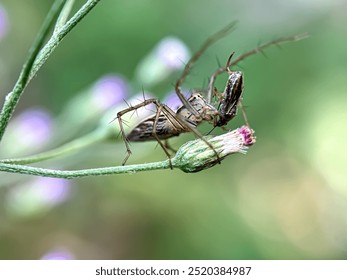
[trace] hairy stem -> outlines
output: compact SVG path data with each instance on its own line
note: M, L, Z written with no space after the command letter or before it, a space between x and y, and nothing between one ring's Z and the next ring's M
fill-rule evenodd
M69 179L81 177L92 176L108 175L117 174L134 173L142 171L150 171L155 170L166 169L170 168L169 160L165 160L165 161L143 164L122 166L88 169L69 171L64 171L48 169L25 166L13 164L0 163L0 171L38 176Z

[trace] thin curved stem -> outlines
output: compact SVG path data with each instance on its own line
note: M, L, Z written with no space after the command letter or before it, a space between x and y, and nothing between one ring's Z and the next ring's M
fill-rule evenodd
M85 17L100 0L88 0L86 4L82 6L80 10L63 26L57 31L53 35L37 56L37 58L34 63L31 71L29 77L29 81L34 77L37 72L46 61L51 54L67 34Z
M72 153L76 151L80 150L91 145L102 141L108 138L109 134L106 129L97 129L92 132L63 145L57 148L31 156L21 158L9 159L4 159L0 160L0 163L4 163L20 165L38 162Z
M1 140L10 119L21 96L27 85L62 40L76 25L81 19L85 17L100 0L88 0L86 4L64 25L60 29L56 31L46 45L41 49L44 41L48 33L53 25L56 18L60 12L66 0L56 0L45 21L42 28L29 53L29 56L13 89L6 97L0 116L0 140Z
M54 29L53 34L57 33L64 25L68 19L70 13L74 4L75 0L66 0L66 2L56 22Z
M30 48L28 57L22 69L18 79L12 91L6 96L4 104L2 110L0 114L0 140L1 140L6 128L9 121L22 94L30 79L29 76L32 70L33 65L40 50L51 28L54 24L56 18L60 12L66 0L56 0L48 14L36 38L33 43L32 47Z
M109 167L68 171L64 171L41 168L5 163L0 163L0 171L38 176L69 179L74 178L90 176L94 176L129 173L134 173L142 171L150 171L163 169L176 168L188 173L197 172L211 167L217 164L227 156L236 153L246 153L247 147L255 143L254 131L245 126L222 135L207 138L213 147L213 150L201 139L188 142L181 146L173 159L158 162L142 164L138 164L123 166ZM217 151L218 157L214 152Z
M69 171L64 171L49 169L26 166L13 164L0 163L0 171L38 176L69 179L90 176L96 176L118 174L134 173L142 171L148 171L164 169L170 169L169 159L164 161L144 164L122 166L88 169Z

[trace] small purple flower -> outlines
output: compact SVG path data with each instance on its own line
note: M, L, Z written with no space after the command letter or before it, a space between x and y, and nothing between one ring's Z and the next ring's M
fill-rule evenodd
M7 13L3 6L0 5L0 40L7 34L8 28L8 20Z
M182 41L177 38L171 37L166 37L160 41L157 45L138 65L136 69L136 77L139 83L146 87L150 87L164 81L168 77L177 70L182 69L189 58L189 51L186 45Z
M256 141L256 139L254 135L254 131L247 126L243 126L237 130L243 138L244 145L247 146L253 145Z
M43 203L47 205L54 206L63 202L69 197L71 190L71 186L68 180L57 178L39 177L41 178L36 179L33 185L32 190L41 201Z
M47 252L43 257L42 255L41 260L71 260L75 259L74 255L70 252L66 250L60 249L61 250L57 249L58 250L54 250Z
M179 107L182 106L182 102L181 101L177 95L176 92L173 91L168 94L163 101L164 105L165 104L174 111L176 112ZM190 96L190 94L186 93L184 93L185 97L188 99Z
M96 82L92 89L93 105L95 105L99 108L103 110L111 107L117 104L127 97L128 93L128 84L123 77L116 75L110 74L103 77Z
M27 110L21 113L12 120L9 125L6 132L3 143L2 142L3 148L1 151L3 156L13 156L26 154L35 152L42 149L44 145L48 143L52 136L53 132L53 120L50 114L46 110L39 108Z
M54 178L39 177L19 185L12 187L7 195L7 199L5 205L10 214L14 214L16 216L29 216L43 213L55 206L65 201L69 198L71 191L71 186L69 181L64 179Z
M156 50L156 54L160 61L162 61L169 69L174 70L178 70L182 68L189 58L189 51L185 44L179 39L174 37L167 37L162 40L158 43Z
M31 109L22 113L15 119L16 127L16 131L17 137L27 144L29 146L41 145L45 143L49 140L51 136L52 124L52 118L48 112L42 109Z

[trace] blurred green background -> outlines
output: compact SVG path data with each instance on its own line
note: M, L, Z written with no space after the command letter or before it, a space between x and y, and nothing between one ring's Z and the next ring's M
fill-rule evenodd
M16 110L16 115L30 108L44 108L57 119L74 97L89 88L101 77L110 73L120 74L131 83L130 95L134 95L141 90L141 84L133 84L136 66L165 36L174 36L184 41L193 53L209 35L234 20L239 20L236 30L210 48L196 65L185 85L186 89L205 87L209 75L218 67L216 57L222 64L233 50L238 55L274 38L308 32L311 37L302 41L268 49L265 57L260 54L251 57L239 65L245 74L244 102L251 126L256 132L257 142L246 155L233 155L211 169L194 174L186 174L178 170L170 170L103 177L94 177L61 182L66 191L60 201L49 204L37 198L30 186L54 185L54 181L39 182L33 177L2 173L0 178L0 259L39 259L56 252L74 259L347 259L347 202L346 143L347 99L347 2L342 0L250 1L238 0L194 1L158 1L153 0L131 1L102 0L96 7L64 40L28 87ZM7 14L8 31L0 41L0 88L1 100L12 89L31 44L52 2L45 0L12 1L2 0L0 4ZM38 164L43 167L73 169L119 165L126 154L124 146L120 140L95 145L72 155ZM131 144L134 152L128 163L142 163L166 159L156 142ZM88 132L94 125L86 126L76 132L71 124L84 120L77 107L73 119L64 121L68 129L62 134L55 132L63 141ZM150 90L161 100L172 88L178 73L174 73L164 84ZM187 135L173 140L172 145L176 147L195 137ZM244 124L240 113L228 126L233 129ZM224 76L218 79L217 87L221 90L226 82ZM75 11L84 1L76 1ZM17 156L32 153L30 149Z

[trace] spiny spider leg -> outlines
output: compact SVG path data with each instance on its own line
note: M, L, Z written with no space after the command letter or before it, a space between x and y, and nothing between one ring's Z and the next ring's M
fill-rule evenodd
M165 147L169 150L175 154L177 151L177 150L172 147L169 142L168 139L165 139L164 142Z
M242 101L240 101L239 104L240 108L242 112L243 118L247 127L250 128L251 128L250 124L249 123L245 108L243 105Z
M243 54L238 57L233 61L229 64L230 67L235 65L246 58L254 54L261 52L265 49L273 45L280 45L286 43L299 41L308 37L308 33L304 33L302 34L286 37L281 37L263 44Z
M304 39L308 37L308 33L304 33L302 34L292 36L279 38L268 42L261 45L243 54L238 57L233 61L231 61L232 55L233 57L234 52L231 54L229 58L226 66L219 67L211 76L208 85L207 96L207 100L210 104L212 100L214 85L216 78L221 74L226 72L231 66L235 66L236 64L250 56L263 51L265 49L274 45L278 45L286 43L298 41Z
M157 141L161 147L164 151L169 160L170 169L174 169L173 168L171 161L171 156L167 150L165 146L161 141L157 135L157 134L156 130L159 118L160 115L163 109L163 105L161 103L161 106L157 107L157 110L155 118L153 124L152 134L153 136Z
M207 96L207 102L211 104L212 102L212 98L214 95L214 84L217 77L219 75L225 72L231 73L230 67L231 59L233 56L235 52L232 52L227 61L226 66L220 67L212 74L210 78L208 83Z
M185 127L186 129L187 130L181 132L186 132L190 131L192 132L199 138L214 152L217 159L220 164L221 162L219 155L210 142L207 141L204 137L196 128L197 124L198 125L200 124L198 123L194 125L188 123L184 116L180 115L179 113L174 115L171 113L173 113L171 109L170 111L171 117L168 116L167 115L169 122L172 117L176 122L179 122L181 126ZM167 108L169 109L166 105L164 105L162 106L166 109ZM209 114L205 112L203 115L207 115ZM213 112L211 112L211 116Z
M138 109L142 107L146 106L150 104L154 104L158 107L162 106L161 105L158 100L154 99L148 99L136 105L132 106L131 106L117 113L117 117L119 124L120 129L122 138L125 144L127 152L127 154L124 160L123 161L122 165L125 165L126 162L130 156L132 152L131 151L128 139L127 138L124 130L122 116L127 113Z
M278 39L259 46L231 61L233 53L229 58L225 67L219 67L212 75L209 81L208 90L208 99L207 101L199 94L194 93L190 98L186 99L181 90L181 86L190 72L193 65L208 47L231 30L235 23L232 23L209 38L187 63L181 76L177 81L175 86L176 92L183 105L175 112L165 105L161 103L156 99L148 99L134 106L130 106L117 114L122 137L124 141L128 153L123 162L125 164L131 154L129 141L143 141L156 140L160 145L170 160L170 165L172 169L169 151L167 149L168 143L163 144L161 141L186 132L192 132L206 143L214 152L218 160L220 159L217 152L213 147L196 128L201 122L206 121L222 128L236 115L238 103L241 106L246 123L249 125L243 107L241 103L243 87L243 74L239 71L231 71L231 67L249 56L262 51L269 46L287 42L302 40L308 35L300 35ZM124 130L122 116L127 113L150 104L155 104L157 109L156 113L141 122L126 136ZM226 71L229 75L227 83L217 109L212 104L212 98L217 94L213 92L216 77Z
M306 34L302 34L289 37L285 37L279 38L263 44L241 55L231 62L231 60L234 53L230 55L225 67L219 67L211 76L209 80L207 92L207 101L211 104L213 96L215 96L214 88L214 84L217 76L225 72L229 73L229 78L223 94L222 101L221 99L218 108L220 112L220 117L219 121L214 124L217 126L221 126L225 125L229 121L236 115L236 107L239 103L245 121L248 127L249 123L244 108L242 105L242 98L243 76L242 72L238 71L232 71L230 68L235 65L239 62L254 54L261 52L263 53L263 50L273 45L278 45L289 42L293 42L301 40L309 36L305 33ZM237 90L237 84L241 88Z
M206 145L213 150L219 162L220 160L219 155L213 147L195 127L202 122L196 122L196 118L189 118L193 115L188 116L182 105L181 109L176 113L166 105L161 103L155 99L148 99L143 102L128 108L118 113L117 116L119 123L122 137L124 141L128 153L123 162L123 166L131 155L131 151L128 141L141 141L156 140L162 148L170 161L170 167L172 167L170 155L164 144L160 141L187 132L192 132L206 143ZM135 110L141 107L151 104L152 103L156 104L157 110L154 116L150 116L137 125L128 135L125 135L122 121L122 115ZM207 103L200 94L195 94L189 99L199 111L205 120L211 119L215 111L207 106L201 106Z
M181 86L184 82L186 78L189 74L191 69L194 64L201 56L209 46L210 46L221 38L225 36L230 32L232 31L236 24L236 21L234 21L208 38L203 44L200 48L190 59L185 66L184 70L183 70L182 74L176 83L175 88L176 93L184 106L191 112L193 113L196 118L200 118L199 114L195 108L188 102L181 89Z

